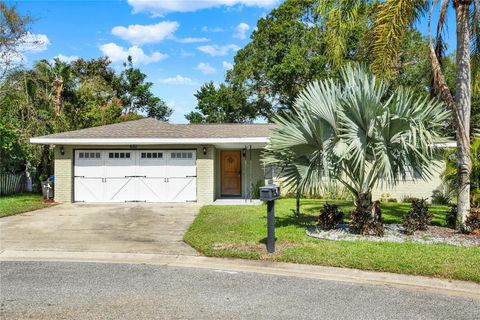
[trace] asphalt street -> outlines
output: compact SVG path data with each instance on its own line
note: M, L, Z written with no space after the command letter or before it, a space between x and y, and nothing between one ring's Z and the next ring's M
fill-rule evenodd
M136 264L76 263L68 262L0 262L0 319L210 319L413 319L474 319L480 315L480 300L382 286L357 284L333 281L307 279L242 272Z

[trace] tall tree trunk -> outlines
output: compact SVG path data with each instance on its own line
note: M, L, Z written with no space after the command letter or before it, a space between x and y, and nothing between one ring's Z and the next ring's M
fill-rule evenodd
M57 75L54 81L55 94L55 98L54 105L56 116L60 115L61 111L61 97L63 89L63 80L59 77Z
M457 67L456 76L456 80L455 103L459 120L464 126L456 125L457 137L457 161L458 183L458 213L457 217L458 227L463 230L465 229L465 221L470 209L470 174L472 165L471 161L470 132L471 90L470 42L469 25L469 8L472 1L466 0L455 0L457 45L456 62Z

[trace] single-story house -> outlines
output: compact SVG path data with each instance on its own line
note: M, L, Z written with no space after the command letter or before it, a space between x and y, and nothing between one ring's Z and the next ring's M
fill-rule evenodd
M211 203L221 198L253 198L254 186L265 181L265 173L261 158L261 152L268 142L272 124L171 124L153 119L147 118L138 120L96 127L32 138L30 143L55 145L54 173L55 177L55 200L62 203L77 202L187 202ZM391 198L400 199L404 196L430 197L432 192L442 184L438 175L426 182L417 175L413 175L410 180L402 183L393 190L375 189L374 196L378 198L383 193L389 193Z

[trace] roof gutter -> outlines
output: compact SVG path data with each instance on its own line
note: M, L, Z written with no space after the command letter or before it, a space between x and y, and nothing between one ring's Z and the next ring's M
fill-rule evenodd
M269 139L268 137L255 137L233 138L57 138L39 137L37 138L31 138L29 143L36 144L69 145L156 145L160 144L167 145L180 145L203 144L220 144L224 143L233 144L268 143Z

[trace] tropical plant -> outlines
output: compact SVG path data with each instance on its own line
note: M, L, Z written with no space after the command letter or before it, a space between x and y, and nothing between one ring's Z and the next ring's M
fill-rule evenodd
M447 224L447 226L451 228L455 228L457 219L457 207L455 204L451 204L449 209L445 214L445 220Z
M392 78L398 73L400 65L400 51L404 37L418 20L428 14L428 29L430 34L430 23L435 7L440 3L435 39L430 36L429 56L431 61L432 79L432 92L443 100L450 110L456 131L457 149L458 186L457 190L459 227L464 228L466 219L470 208L470 176L471 168L470 137L471 132L470 128L472 85L472 72L474 80L480 65L480 1L472 0L436 0L432 1L422 0L386 0L382 2L375 0L321 0L318 7L319 12L340 11L341 14L326 16L326 23L330 22L330 33L334 33L340 37L348 34L345 30L351 30L354 25L350 21L362 6L369 4L377 6L371 23L370 36L366 39L371 39L370 48L373 55L372 68L375 73L383 77ZM445 46L443 36L446 25L446 18L451 3L456 13L456 79L454 95L449 88L443 72L441 62L445 52Z
M480 204L480 138L475 138L471 145L472 162L471 179L471 184L470 188L471 194L470 196L472 204L475 206ZM455 196L456 191L458 187L458 178L456 160L456 150L452 149L446 152L445 157L445 163L446 161L445 169L442 174L442 179L445 184L450 192L451 196Z
M428 225L430 224L433 217L433 215L429 210L429 206L425 199L417 199L412 202L411 208L408 213L403 216L403 226L406 234L412 235L415 231L420 230L426 230Z
M343 223L344 213L340 210L336 204L331 204L326 203L320 211L320 214L318 220L318 226L325 230L329 230L335 228L338 224Z
M277 116L274 121L276 125L272 132L270 143L264 156L266 162L275 165L288 157L292 163L282 171L286 184L297 184L302 192L314 191L322 188L322 179L331 178L346 186L353 195L355 205L362 214L371 214L373 221L380 221L379 214L372 201L372 189L378 185L394 186L408 174L412 169L422 171L424 179L431 177L433 170L432 160L438 155L435 143L439 137L438 129L449 115L443 104L435 99L417 98L407 89L397 89L391 95L388 91L388 83L380 80L360 66L347 66L342 70L339 81L329 79L311 83L301 92L294 105L293 112Z
M480 235L480 207L472 207L470 215L467 217L466 222L466 231L467 231L473 234Z
M451 197L449 193L443 190L434 190L431 197L432 199L432 204L442 205L446 205L450 204L451 200Z

